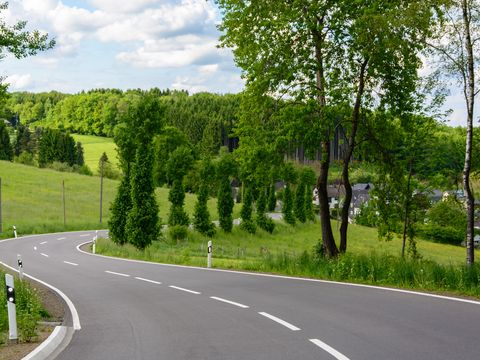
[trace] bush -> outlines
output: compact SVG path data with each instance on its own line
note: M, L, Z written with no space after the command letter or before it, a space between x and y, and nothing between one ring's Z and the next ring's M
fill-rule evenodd
M450 226L441 226L434 224L429 224L425 225L421 225L417 227L417 235L423 238L431 241L445 244L460 245L465 239L465 230L461 230Z
M177 243L184 240L188 238L188 228L185 226L180 225L177 225L169 227L168 233L169 239Z
M36 162L34 155L32 153L24 151L25 152L20 153L20 155L14 158L14 161L18 163L30 166L35 166L37 165Z

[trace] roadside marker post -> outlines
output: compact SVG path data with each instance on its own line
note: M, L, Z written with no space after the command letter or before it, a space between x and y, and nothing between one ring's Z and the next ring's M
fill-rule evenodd
M15 225L13 225L13 228L14 238L17 238L17 230Z
M20 254L17 254L17 260L19 273L19 277L22 282L23 280L23 261Z
M93 239L92 252L94 254L96 254L96 243L98 236L98 230L96 230L96 233Z
M212 253L213 249L212 245L212 241L208 241L208 245L207 249L208 253L207 263L207 267L210 268L212 267Z
M5 274L6 292L8 313L9 325L9 340L12 342L17 342L18 340L17 326L16 315L16 304L14 284L14 280L13 276L9 274Z

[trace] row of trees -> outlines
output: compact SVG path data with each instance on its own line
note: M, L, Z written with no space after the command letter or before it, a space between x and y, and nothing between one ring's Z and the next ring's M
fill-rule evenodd
M12 93L5 106L5 118L11 118L17 116L25 124L33 126L43 126L61 129L75 133L106 136L112 137L116 126L120 123L124 113L128 110L129 106L133 104L146 94L150 96L157 97L165 108L165 118L166 124L181 130L191 144L201 153L211 155L216 154L221 146L229 146L229 135L235 122L239 105L239 95L220 95L208 93L200 93L189 96L187 92L153 89L146 92L140 90L99 89L72 95L63 94L55 92L33 94L25 92Z
M288 143L299 143L310 153L321 147L320 175L317 180L322 232L322 248L327 256L334 257L347 249L348 216L352 195L349 170L352 158L360 143L376 151L384 184L394 184L384 187L388 205L389 189L402 189L391 199L403 209L404 234L411 233L412 198L415 187L412 180L420 163L420 152L430 133L430 122L426 116L428 110L427 99L431 99L434 110L440 98L430 91L432 82L421 78L418 71L422 64L421 57L430 50L447 65L440 75L458 74L465 96L468 112L465 158L463 164L463 186L467 195L467 263L473 263L473 195L470 184L472 162L473 134L472 122L475 96L476 43L479 5L477 1L455 0L362 1L358 2L340 1L241 2L229 0L216 0L223 14L221 45L233 49L236 62L242 69L246 84L246 95L237 132L241 139L241 146L246 145L243 154L253 162L263 161L266 156L269 163L277 161ZM333 133L340 126L346 131L342 178L346 194L341 212L340 247L336 245L330 223L327 189L330 166L330 152ZM400 131L405 148L399 149L395 131ZM281 98L292 99L282 105Z

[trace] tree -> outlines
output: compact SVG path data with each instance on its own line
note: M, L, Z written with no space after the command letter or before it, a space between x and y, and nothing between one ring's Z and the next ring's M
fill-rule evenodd
M131 186L131 192L132 206L128 214L125 228L125 232L129 243L133 244L138 249L143 250L159 237L160 225L158 214L158 206L155 198L152 172L153 164L153 158L152 151L149 141L143 143L139 143L137 148L135 162L132 169Z
M202 180L197 197L197 202L195 206L193 223L195 230L211 238L215 233L215 225L211 222L207 204L208 203L209 191L211 185L214 180L215 174L215 169L209 157L205 157L200 164L200 177Z
M259 188L259 195L256 204L256 222L259 227L264 230L272 234L275 228L275 225L272 219L265 214L267 203L267 198L265 188Z
M172 227L175 226L185 226L185 227L189 225L189 218L183 207L184 206L185 192L182 183L181 179L177 179L173 181L172 189L170 189L168 199L171 203L171 206L168 221L168 225Z
M122 178L115 198L110 208L110 218L108 223L109 231L109 235L113 242L123 246L127 241L126 227L127 217L132 207L131 188L130 174L126 173Z
M272 183L269 188L268 197L268 204L267 208L269 212L273 212L275 210L276 204L276 200L275 183Z
M77 142L76 144L75 157L75 164L81 166L85 165L84 158L84 150L82 145L81 142Z
M158 207L155 197L153 177L153 160L152 143L153 137L159 130L163 124L163 118L164 110L157 98L150 95L146 95L128 109L126 116L127 126L130 130L128 134L135 137L133 142L136 146L135 157L135 161L132 168L131 179L131 191L132 207L128 214L125 230L128 241L139 249L143 250L159 237L160 233L160 223L158 215Z
M384 1L364 2L340 1L272 1L250 2L230 0L216 0L224 14L220 29L224 31L222 45L233 49L236 62L243 70L247 92L261 98L267 96L275 96L277 100L286 96L303 109L302 128L308 130L298 135L296 140L311 151L321 149L320 172L317 183L319 197L323 250L328 257L335 257L338 253L331 226L327 190L332 135L338 126L338 121L332 112L355 98L358 81L369 62L367 39L371 44L382 43L384 30L405 34L405 38L411 38L410 28L419 21L422 26L428 23L420 15L431 15L431 1ZM397 51L398 44L392 44L389 48L403 56L403 50ZM404 86L393 75L397 87ZM375 32L378 23L386 26ZM411 45L414 49L416 38L412 37ZM360 27L355 16L363 19ZM396 24L396 20L405 20L409 22ZM355 71L351 70L348 64L355 64ZM379 47L377 53L388 52ZM388 9L388 19L382 19ZM385 58L377 62L385 64ZM392 63L398 67L404 63ZM368 39L371 33L375 34L372 39ZM376 86L372 84L372 90L377 90Z
M475 98L479 91L477 87L479 63L478 58L479 44L477 40L480 35L480 3L476 0L452 0L447 4L445 21L439 25L436 36L430 44L440 58L445 75L449 75L456 78L461 88L466 107L467 116L466 123L465 154L463 172L463 185L466 196L467 219L466 234L466 263L471 266L474 262L474 222L475 218L474 209L475 199L470 179L472 168L474 128L473 126L475 106Z
M286 222L291 225L295 225L294 206L294 201L292 192L291 188L291 184L295 183L297 178L297 173L292 163L285 163L283 170L283 178L285 182L285 186L283 196L283 200L282 209L283 217Z
M234 203L230 181L230 177L233 176L236 170L236 166L232 155L224 150L221 154L216 167L216 171L218 186L217 205L217 209L219 216L220 227L226 232L232 232L233 220L232 216Z
M12 161L13 159L13 150L10 142L10 138L7 127L3 121L0 121L0 160L5 160Z
M304 182L300 181L295 192L294 208L294 212L296 219L302 223L305 223L307 219L306 212L305 200L306 186Z
M253 194L252 190L250 186L246 186L244 189L243 204L240 215L241 217L241 222L240 227L244 230L250 233L254 234L256 231L256 227L254 221L252 220L253 204Z

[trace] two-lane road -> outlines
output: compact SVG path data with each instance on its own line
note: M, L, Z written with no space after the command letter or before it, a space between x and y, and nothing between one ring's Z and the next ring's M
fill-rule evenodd
M78 313L79 324L74 316L69 325L77 328L69 345L57 358L66 360L109 359L271 359L349 359L353 360L392 359L480 359L480 304L362 286L202 269L120 260L83 253L77 249L78 245L92 239L94 232L76 232L22 238L0 242L0 261L15 267L18 253L22 255L25 272L58 288L73 302Z

